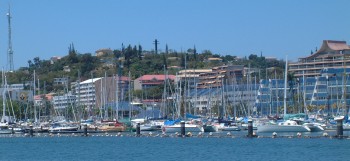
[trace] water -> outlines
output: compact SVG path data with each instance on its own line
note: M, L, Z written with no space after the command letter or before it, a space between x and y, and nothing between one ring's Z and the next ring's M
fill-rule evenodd
M186 138L172 137L118 137L114 135L112 136L70 137L66 136L42 137L0 137L0 160L85 160L119 160L123 161L132 160L161 160L172 160L176 161L181 160L319 160L349 160L350 143L350 139L311 138L268 138L222 137L222 138L205 136L201 138L197 137Z

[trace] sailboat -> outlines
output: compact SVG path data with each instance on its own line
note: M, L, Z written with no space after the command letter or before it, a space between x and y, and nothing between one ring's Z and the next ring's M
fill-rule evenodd
M3 134L7 134L11 133L11 130L9 128L9 123L13 123L14 121L15 120L11 117L9 116L6 116L6 95L8 84L7 86L6 76L4 72L2 72L3 84L2 82L3 89L2 94L3 106L3 110L2 108L3 113L0 124L0 133Z
M260 132L264 133L262 132L309 132L312 130L308 127L303 125L299 125L297 121L293 120L285 120L285 121L275 124L270 123L266 124L258 125L257 130L258 134ZM287 74L288 64L287 55L286 57L285 71L284 90L284 117L288 116L287 115L287 102L286 104L287 97L286 93L287 85Z

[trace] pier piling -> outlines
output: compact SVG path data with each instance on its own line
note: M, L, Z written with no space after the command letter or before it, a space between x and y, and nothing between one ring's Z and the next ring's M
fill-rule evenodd
M136 130L136 136L140 136L140 123L137 123Z
M338 119L337 122L337 137L343 137L343 119Z
M33 125L30 125L29 136L31 137L35 136L33 134Z
M85 123L84 128L84 136L88 136L87 131L87 125Z
M185 122L183 121L180 122L181 128L181 135L184 136L185 136Z
M252 120L248 120L248 133L247 137L253 137L253 121Z
M12 127L11 130L11 134L15 134L14 129L14 127Z

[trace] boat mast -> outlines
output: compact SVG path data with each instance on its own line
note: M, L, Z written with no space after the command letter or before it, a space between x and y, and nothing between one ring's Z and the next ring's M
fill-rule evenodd
M164 73L164 80L163 91L163 95L162 104L163 108L164 112L163 110L164 115L167 115L166 102L167 97L166 94L166 89L167 75L165 67L165 65L163 65Z
M306 83L304 72L303 70L303 95L304 109L305 113L308 114L306 103L306 85L305 81Z
M287 71L288 67L288 56L286 56L285 70L285 74L284 89L284 117L286 116L287 110L287 105L286 103L287 95L286 91L287 93L287 73L288 69Z
M347 81L346 68L345 55L346 54L342 52L343 56L343 68L344 72L343 77L343 96L345 115L344 113L345 119L349 119L347 118L349 110L347 107L347 96L346 98L347 92Z
M33 90L34 96L33 94L34 98L33 96L34 108L34 116L35 122L39 121L37 119L37 115L35 101L36 90L35 75L35 69L34 71L34 76L33 74L34 79L33 77L34 82L33 86Z
M116 78L116 118L118 121L119 117L119 91L118 93L119 89L119 76L117 73Z
M3 100L3 113L2 117L1 122L4 122L5 117L6 113L5 115L6 105L6 92L7 88L6 83L6 77L4 71L2 71L2 76L3 80L2 78L3 90L3 94L2 92Z
M103 88L103 79L104 78L100 79L100 105L99 109L100 113L100 117L103 121L104 117L103 119L103 113L102 109L103 105L103 93L104 95L103 91L104 93ZM97 94L97 91L96 92Z
M250 78L251 80L250 75L250 63L249 63L247 78L247 86L246 91L248 96L249 94L248 98L250 101L250 94L251 94L249 90L248 91L249 88ZM248 114L248 118L251 114L250 113L250 105L247 106Z
M80 70L78 70L78 84L77 82L78 86L78 108L79 110L78 111L82 110L81 109L80 106L81 105L80 102ZM80 121L83 117L82 116L83 112L81 111L80 116Z
M129 102L128 107L129 105L129 120L131 120L132 109L131 104L132 99L131 98L131 75L130 70L128 74L129 81L128 90L129 88L128 94L128 98Z

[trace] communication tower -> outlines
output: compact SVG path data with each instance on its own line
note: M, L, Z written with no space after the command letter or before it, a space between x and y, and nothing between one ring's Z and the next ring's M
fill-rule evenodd
M14 71L13 55L12 45L11 34L11 19L10 6L7 15L6 13L8 20L8 46L7 61L8 71Z

